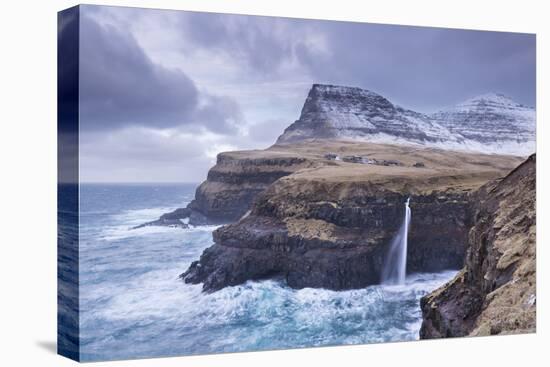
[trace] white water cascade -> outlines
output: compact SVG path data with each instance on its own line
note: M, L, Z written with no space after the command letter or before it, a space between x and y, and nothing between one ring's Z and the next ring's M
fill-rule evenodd
M405 210L403 222L397 234L393 239L383 267L382 276L382 284L391 284L400 285L405 283L407 259L407 250L408 232L411 216L411 212L409 205L410 198L408 198L405 203Z

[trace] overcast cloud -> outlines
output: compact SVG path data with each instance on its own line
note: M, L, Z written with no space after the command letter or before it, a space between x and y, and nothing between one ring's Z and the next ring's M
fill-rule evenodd
M218 152L237 149L264 148L272 144L285 128L298 118L303 102L312 83L328 83L362 87L379 93L402 106L427 113L488 91L501 92L524 104L535 105L535 35L338 22L111 7L81 6L80 98L81 102L80 176L82 181L153 182L170 181L197 182L204 179Z

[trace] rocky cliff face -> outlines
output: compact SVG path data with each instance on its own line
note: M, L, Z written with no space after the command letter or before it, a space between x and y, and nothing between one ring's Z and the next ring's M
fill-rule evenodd
M139 226L157 225L187 227L187 223L192 225L221 224L234 222L245 215L255 197L272 183L281 178L298 170L326 163L307 156L298 157L286 151L274 148L263 151L226 152L218 155L216 165L210 169L206 180L197 188L194 199L188 206L163 215L157 220Z
M474 152L525 155L531 154L535 147L535 109L520 105L500 95L486 95L472 99L457 106L432 115L427 115L402 108L393 104L385 98L373 92L359 88L314 84L311 89L305 102L299 120L289 126L278 139L276 145L263 151L235 152L220 153L216 164L210 171L206 180L198 188L194 199L188 206L166 214L157 220L142 225L159 225L185 227L189 224L193 225L230 223L239 219L248 211L255 197L278 179L303 168L331 164L316 153L312 156L302 152L299 159L293 152L297 143L308 145L311 141L348 140L388 144L412 145L420 148L432 147ZM341 155L341 159L352 161L361 161L362 157ZM328 149L324 152L339 156Z
M360 143L333 143L325 142L302 144L291 149L296 156L309 155L313 161L322 160L327 151L366 156L373 162L394 161L399 164L390 166L325 160L325 164L317 163L277 180L256 198L249 215L235 223L220 228L214 232L215 245L208 249L181 277L188 283L202 283L207 292L249 280L270 277L284 277L291 287L320 287L339 290L364 287L379 282L383 263L391 240L402 221L405 199L410 196L412 214L408 259L408 271L434 271L462 267L470 219L469 210L470 206L469 193L483 183L508 171L516 158L486 156Z
M313 203L297 209L292 203L297 197L286 197L284 202L274 204L271 190L261 194L250 216L234 224L225 226L215 231L214 237L216 244L202 255L199 262L193 264L183 277L187 282L195 283L202 282L205 290L216 290L229 285L237 285L247 280L281 276L285 278L288 285L295 288L319 287L337 290L359 288L379 283L385 256L392 238L401 223L404 204L408 194L392 192L381 193L371 192L372 188L366 187L345 188L363 194L326 201L317 192L312 195ZM445 193L439 192L424 196L411 196L411 208L414 212L408 257L408 271L433 271L461 268L468 225L468 202L466 193ZM437 230L441 231L438 236L429 235Z
M469 234L468 249L464 268L454 280L422 299L421 304L424 319L420 333L421 338L434 338L473 335L488 335L514 333L534 332L536 325L536 261L535 257L536 217L535 209L536 191L536 159L534 155L499 182L485 185L475 194L474 225Z
M225 223L236 221L246 213L255 197L273 182L299 169L312 166L314 162L304 158L290 156L274 153L256 157L248 155L244 156L233 153L223 153L218 156L217 163L208 173L207 180L198 187L194 200L189 207L205 219L191 222Z
M428 115L405 109L393 104L385 98L373 92L359 88L314 84L311 89L305 102L299 120L289 126L278 139L279 144L291 143L311 139L355 139L380 143L403 144L413 144L459 150L503 154L528 155L535 151L535 109L516 103L508 98L498 94L488 94L474 98L434 114Z

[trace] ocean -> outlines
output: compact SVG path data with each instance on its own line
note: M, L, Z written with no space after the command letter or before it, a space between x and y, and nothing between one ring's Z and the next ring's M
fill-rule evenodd
M202 226L188 229L157 227L131 228L139 224L156 219L164 213L187 204L193 198L196 184L82 184L80 190L80 321L80 355L82 361L89 361L263 350L290 348L417 340L421 323L420 298L452 278L456 271L407 275L405 286L372 286L357 290L337 291L309 288L298 290L287 287L282 280L253 281L207 294L201 292L201 285L186 284L177 277L211 244L214 226Z

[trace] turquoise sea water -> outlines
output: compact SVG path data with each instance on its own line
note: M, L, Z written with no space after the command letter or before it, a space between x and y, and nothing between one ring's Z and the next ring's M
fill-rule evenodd
M338 292L320 289L291 289L279 280L254 281L209 294L202 294L200 285L185 284L177 278L212 242L212 227L198 227L189 229L150 227L132 230L131 227L156 218L167 211L186 205L193 197L195 185L108 185L90 184L80 186L80 309L81 360L87 361L228 352L411 340L417 339L421 321L419 298L451 279L455 271L409 275L404 286L373 286L363 289Z

